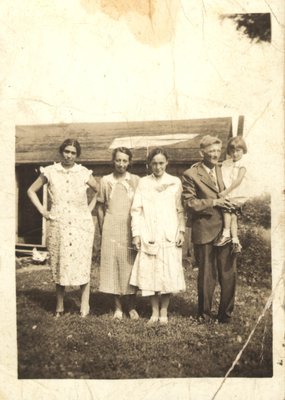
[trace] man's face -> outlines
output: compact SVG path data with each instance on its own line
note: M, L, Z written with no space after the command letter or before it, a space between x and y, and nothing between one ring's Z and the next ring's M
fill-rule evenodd
M221 153L221 144L216 143L208 146L202 150L201 149L201 154L203 158L203 161L207 167L212 168L218 163Z

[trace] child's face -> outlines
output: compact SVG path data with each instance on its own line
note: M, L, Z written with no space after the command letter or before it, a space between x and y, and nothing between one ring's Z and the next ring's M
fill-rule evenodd
M239 148L232 148L230 152L230 156L233 160L234 161L238 161L242 158L243 154L243 149Z

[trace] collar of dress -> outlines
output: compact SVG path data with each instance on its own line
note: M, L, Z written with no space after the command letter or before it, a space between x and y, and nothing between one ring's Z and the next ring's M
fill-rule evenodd
M131 174L128 172L126 172L125 178L120 181L117 179L115 177L113 173L111 175L110 173L109 179L110 177L110 182L111 184L115 184L119 182L121 182L121 183L126 181L126 182L131 180Z
M72 167L67 169L63 167L61 163L54 163L55 169L58 171L65 172L63 173L72 172L78 172L81 168L81 164L74 163L74 165Z

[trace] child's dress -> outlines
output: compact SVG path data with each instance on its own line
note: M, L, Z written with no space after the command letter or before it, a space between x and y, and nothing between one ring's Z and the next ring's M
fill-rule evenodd
M180 179L164 172L164 175L158 180L152 175L144 177L140 181L136 192L131 210L132 222L132 232L133 236L140 236L141 240L141 249L138 253L132 271L130 283L138 288L142 291L142 295L153 295L157 292L162 293L174 293L185 290L185 283L182 264L182 248L176 246L175 241L179 231L185 231L185 225L184 212L181 201L182 186Z
M248 169L246 156L243 156L241 159L235 162L232 158L227 159L223 162L221 167L222 171L223 180L226 188L229 188L233 182L237 179L239 172L240 168L245 168L247 172ZM246 172L240 185L231 191L226 197L230 199L239 203L243 203L247 200L248 196L247 189L247 177L248 173Z
M94 225L87 201L87 183L93 172L77 163L72 168L66 169L59 163L54 164L40 169L41 173L47 178L48 184L48 190L51 198L52 206L50 212L51 218L48 231L47 244L50 256L50 264L54 282L64 286L74 286L86 284L90 281L90 275L94 234Z

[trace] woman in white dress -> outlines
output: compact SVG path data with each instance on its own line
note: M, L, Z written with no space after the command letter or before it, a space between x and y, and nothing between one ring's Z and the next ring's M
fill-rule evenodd
M40 169L41 174L30 187L27 192L32 202L37 209L49 223L47 242L50 258L50 263L53 279L56 285L56 318L64 313L64 292L65 286L81 286L81 307L80 312L82 317L88 316L89 310L90 275L94 234L94 226L90 210L88 206L86 190L89 185L97 193L97 183L92 175L92 171L75 162L76 158L80 156L81 148L77 140L67 139L60 146L59 151L62 157L61 162ZM46 210L39 199L37 193L44 184L47 184L52 204L50 212ZM96 203L92 201L92 207Z
M139 288L144 296L151 296L152 315L149 321L150 324L158 322L162 324L168 324L167 312L171 293L175 293L186 290L182 264L182 246L184 242L185 223L184 212L181 201L182 186L180 179L165 172L168 162L168 156L165 150L160 148L155 148L150 152L147 162L153 174L140 179L135 195L131 211L133 244L138 252L131 275L130 284Z

